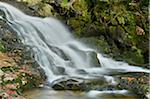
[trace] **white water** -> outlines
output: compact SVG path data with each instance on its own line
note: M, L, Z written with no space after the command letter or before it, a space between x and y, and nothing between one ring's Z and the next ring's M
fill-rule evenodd
M127 63L115 61L109 58L104 57L101 53L98 53L93 49L78 41L73 37L68 29L61 22L56 19L51 17L47 18L42 18L29 16L23 13L17 9L10 5L0 2L0 10L5 13L5 16L1 16L0 18L8 23L18 34L22 39L24 44L28 45L32 47L34 53L35 59L44 70L48 78L48 81L51 82L55 79L62 77L66 75L73 76L88 78L106 74L112 72L109 70L114 70L117 72L146 72L150 73L150 70L144 69L140 67L133 66L129 66ZM96 65L91 62L90 53L94 53L93 52L97 54L98 61L102 64L99 64L99 67L95 67L95 66ZM108 81L112 82L112 84L116 84L115 83L112 77L105 76ZM84 70L87 74L86 76L76 72L78 70ZM60 72L60 67L64 68L65 69L65 73Z
M124 94L124 95L128 94L128 91L126 90L122 90L108 91L102 91L92 90L90 91L89 91L87 95L92 98L96 98L98 96L105 94L122 94L120 95Z

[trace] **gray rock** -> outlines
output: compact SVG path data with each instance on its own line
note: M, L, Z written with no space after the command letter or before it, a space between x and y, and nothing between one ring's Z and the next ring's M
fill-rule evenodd
M51 85L53 89L58 90L85 90L86 88L86 84L85 84L83 79L77 78L63 77L64 78L58 79L53 82L52 83Z

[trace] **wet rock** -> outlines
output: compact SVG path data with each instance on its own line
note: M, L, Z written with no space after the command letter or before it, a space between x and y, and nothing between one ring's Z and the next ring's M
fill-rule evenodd
M77 69L79 70L76 70L77 74L84 74L84 75L88 74L85 70L81 69Z
M54 71L54 74L59 75L67 74L65 72L65 68L64 67L56 66L55 67L53 71Z
M73 90L86 91L93 90L97 90L97 89L101 90L105 89L103 90L108 90L111 85L104 76L99 76L101 77L97 77L88 79L73 77L63 77L52 82L51 87L56 90ZM115 88L115 85L112 85L112 89Z
M48 45L51 50L57 54L62 58L67 61L69 60L69 59L63 51L63 50L60 49L56 47L49 45Z
M75 78L67 78L69 77L65 78L66 77L59 79L51 83L53 84L51 85L53 89L58 90L85 90L86 88L86 84L85 84L83 79Z
M51 86L53 87L52 88L56 90L65 90L65 87L59 84L55 84Z
M100 65L101 67L100 62L97 57L97 53L95 52L91 52L90 54L89 52L89 56L91 61L91 66L94 67L100 67Z

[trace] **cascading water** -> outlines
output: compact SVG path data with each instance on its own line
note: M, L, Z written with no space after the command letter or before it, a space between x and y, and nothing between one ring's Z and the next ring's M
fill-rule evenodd
M63 67L65 70L66 74L74 74L74 70L78 68L83 68L90 67L90 61L88 55L89 52L94 51L94 50L84 46L84 45L79 42L75 40L63 24L62 24L57 20L51 17L49 18L44 18L44 19L36 17L33 17L26 15L17 9L9 5L2 3L0 3L0 8L5 14L6 15L1 18L4 20L16 31L23 40L23 42L27 45L34 47L32 48L34 52L36 61L37 61L44 70L47 76L48 76L48 80L50 81L57 76L58 76L59 72L58 68L56 67Z
M71 76L88 78L89 77L108 74L113 70L117 72L145 72L150 73L150 71L149 70L134 66L130 66L126 63L120 62L115 61L109 58L104 57L102 54L98 53L93 49L89 47L86 46L74 38L66 27L59 21L54 18L51 17L47 18L42 18L29 16L12 6L4 3L0 2L0 8L1 12L5 12L4 13L3 17L2 15L0 16L1 20L5 20L18 34L23 41L23 43L32 47L34 53L35 59L43 69L45 72L48 78L49 83L50 83L55 79L68 75ZM99 61L99 67L96 67L96 63L93 63L92 60L91 53L93 53L97 54L97 58ZM79 72L76 71L78 70L84 70L87 74L86 76ZM107 80L111 79L110 78L106 76Z

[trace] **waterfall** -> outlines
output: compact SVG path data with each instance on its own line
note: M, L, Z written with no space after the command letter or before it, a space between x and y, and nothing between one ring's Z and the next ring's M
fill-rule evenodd
M4 14L0 16L0 20L5 20L10 27L15 31L16 31L19 36L24 44L29 46L32 48L35 58L35 59L45 72L48 78L49 83L50 82L57 78L68 75L71 76L91 77L92 76L103 75L109 73L113 70L120 72L146 72L150 73L150 71L146 69L140 68L142 67L131 66L126 63L114 61L113 59L104 57L101 53L97 53L97 51L87 46L73 37L73 36L67 28L66 26L56 19L52 17L43 18L30 16L27 15L22 12L14 7L5 3L0 2L0 12L3 12ZM96 67L96 63L92 62L92 53L96 54L99 61L99 65L97 66ZM86 76L80 72L77 72L78 70L86 72L87 74Z

